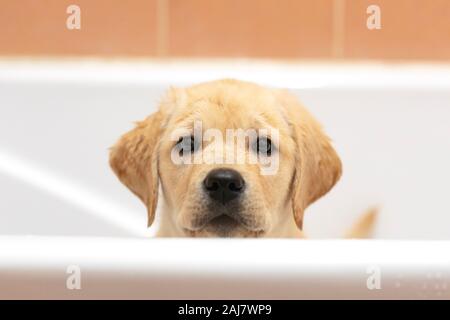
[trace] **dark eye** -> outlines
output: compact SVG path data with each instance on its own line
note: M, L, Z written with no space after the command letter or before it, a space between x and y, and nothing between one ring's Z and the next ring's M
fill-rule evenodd
M186 154L190 154L196 152L199 146L199 145L194 136L187 136L183 137L180 137L177 143L176 144L179 149L179 155L182 156L186 153Z
M273 150L272 149L272 143L270 139L266 137L258 137L258 139L256 141L255 147L254 147L256 152L265 156L271 156Z

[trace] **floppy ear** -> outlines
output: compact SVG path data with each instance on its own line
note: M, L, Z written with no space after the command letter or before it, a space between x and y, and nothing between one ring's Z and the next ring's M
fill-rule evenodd
M186 97L186 93L184 89L170 88L160 103L158 111L147 118L144 121L138 122L135 128L121 137L117 143L110 149L110 166L123 184L127 186L134 194L138 196L147 207L148 215L148 227L153 223L158 200L159 188L158 157L160 138L169 120L170 115L177 106L185 103Z
M340 178L342 171L342 164L336 152L331 145L329 139L324 133L320 125L306 110L298 101L294 96L284 97L287 104L288 115L296 145L295 174L293 181L292 194L292 205L295 221L298 227L302 230L304 210L311 204L329 191Z
M126 186L143 201L147 208L148 214L148 227L153 223L158 199L159 180L158 169L158 147L162 124L162 115L160 110L141 122L138 122L136 128L122 136L118 142L111 148L110 155L110 165L113 170L122 183Z

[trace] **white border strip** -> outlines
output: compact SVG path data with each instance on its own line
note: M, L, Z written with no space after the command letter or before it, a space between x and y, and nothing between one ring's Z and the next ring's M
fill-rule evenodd
M5 61L0 61L0 83L22 82L27 83L77 83L87 85L103 85L108 84L157 86L184 85L223 78L235 78L260 83L268 86L295 89L322 88L361 88L372 89L377 88L396 89L400 88L411 89L450 89L450 65L403 64L399 65L375 64L312 64L255 62L243 61L192 62L180 61L152 62L144 61L101 61L91 60L54 62L50 61L17 60Z

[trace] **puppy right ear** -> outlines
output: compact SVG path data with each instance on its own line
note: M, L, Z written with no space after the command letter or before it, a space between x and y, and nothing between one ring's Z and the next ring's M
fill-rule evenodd
M297 149L295 153L295 169L292 190L292 207L295 221L300 230L302 228L304 212L307 207L325 194L334 186L341 176L342 170L341 160L332 146L330 141L319 124L314 118L300 103L295 96L283 91L279 93L280 100L286 108L286 117L292 129L293 136Z
M153 223L158 199L159 180L158 167L158 149L159 141L162 129L162 112L158 111L141 122L139 122L135 128L121 137L117 143L111 148L109 162L112 169L123 184L129 188L134 194L140 198L147 208L148 214L148 227Z

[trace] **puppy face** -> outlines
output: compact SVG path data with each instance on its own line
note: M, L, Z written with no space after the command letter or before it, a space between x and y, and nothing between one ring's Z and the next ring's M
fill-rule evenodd
M294 159L295 145L291 136L288 123L280 107L275 107L276 101L264 91L258 92L257 87L244 90L239 86L229 88L227 83L225 89L220 85L209 88L195 87L181 93L179 104L172 111L161 140L159 173L163 190L177 226L186 233L198 236L247 236L264 234L280 219L286 219L278 214L288 201L289 190L294 171ZM184 138L191 144L193 148L181 151L191 159L202 158L196 162L176 164L172 159L173 151ZM240 144L236 139L223 141L228 136L239 131L249 133ZM263 169L271 162L280 161L279 166L270 174L262 174ZM252 157L261 157L260 161L249 162ZM219 133L213 136L207 134L212 129ZM239 162L236 156L241 156L245 160ZM227 154L235 157L228 157L230 161L225 161ZM276 132L279 136L273 137Z
M340 174L340 161L316 122L299 104L295 98L284 92L267 89L253 84L231 80L222 80L199 85L186 89L172 89L162 103L158 112L139 124L137 128L125 135L111 151L111 166L123 183L129 187L147 206L150 224L153 220L156 205L158 185L161 181L168 218L178 236L210 236L249 237L264 236L285 225L295 221L301 228L304 209L333 186Z

